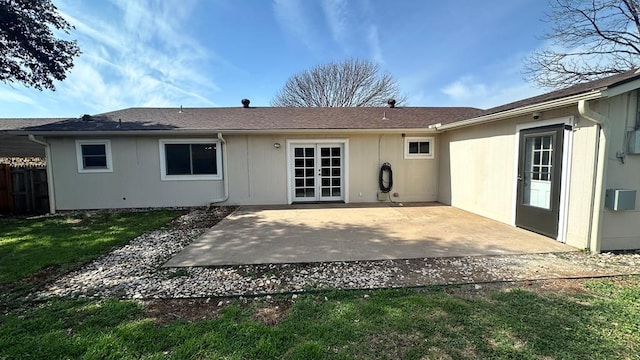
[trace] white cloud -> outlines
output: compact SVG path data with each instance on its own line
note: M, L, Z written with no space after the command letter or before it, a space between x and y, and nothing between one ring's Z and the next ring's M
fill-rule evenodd
M36 103L31 97L21 94L16 91L12 91L4 88L0 88L0 102L18 102L24 104L31 105L35 105Z
M488 108L496 106L538 95L542 91L533 87L522 80L518 81L497 79L493 82L482 81L478 80L471 76L463 76L446 86L440 91L447 96L446 106L468 106L482 108Z
M370 1L350 2L346 0L324 0L322 3L322 8L325 18L333 39L343 51L349 54L355 53L364 44L368 45L369 56L375 62L384 64L384 60L378 31L378 27L373 20Z
M374 61L380 64L384 64L384 59L382 54L382 50L378 33L378 28L372 25L369 29L368 40L372 53L372 57Z
M344 0L324 0L322 3L322 8L334 40L341 45L345 45L346 38L348 35L348 31L352 28L350 25L348 3Z
M301 41L308 49L315 49L315 42L312 37L312 31L309 20L305 14L304 7L304 1L298 0L275 0L273 3L273 8L276 20L286 31L289 34Z
M463 77L446 86L442 90L443 93L449 96L452 101L457 102L463 102L479 98L485 98L487 95L487 88L485 84L475 82L471 77Z
M206 95L219 90L215 83L204 74L207 63L220 59L182 31L194 10L194 2L179 0L156 0L136 1L112 0L111 11L118 15L121 21L113 22L102 21L104 14L96 14L63 2L59 6L63 15L77 28L74 33L83 52L65 81L57 84L58 90L70 100L94 112L99 112L134 106L211 106L216 105Z

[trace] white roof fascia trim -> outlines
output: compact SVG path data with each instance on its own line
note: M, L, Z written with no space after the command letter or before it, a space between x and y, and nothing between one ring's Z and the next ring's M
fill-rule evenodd
M606 91L592 91L594 92L585 93L563 98L553 100L541 103L530 105L501 112L470 119L456 122L444 125L438 128L438 130L446 130L464 127L490 122L522 115L538 111L548 110L563 107L574 104L581 100L591 100L606 97L607 95Z
M157 135L179 135L184 136L195 135L205 135L207 134L216 135L221 132L226 135L243 134L306 134L337 133L383 133L388 134L392 133L396 134L409 133L424 133L433 134L438 132L436 128L408 128L386 129L354 129L295 129L241 130L181 130L177 129L171 130L140 130L96 131L7 131L8 134L17 135L27 135L31 134L41 136L112 136L121 135L125 136L140 135L156 136Z
M616 86L607 89L606 94L607 92L607 97L611 97L625 93L630 91L637 90L640 86L640 79L638 79Z

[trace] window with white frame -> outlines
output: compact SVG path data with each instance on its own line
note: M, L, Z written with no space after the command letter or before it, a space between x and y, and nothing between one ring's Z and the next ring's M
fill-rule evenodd
M113 172L112 168L111 145L110 140L95 140L76 140L76 151L78 172L83 173Z
M430 159L434 158L434 137L405 137L404 144L404 159Z
M216 139L181 139L179 140L160 140L161 180L222 180L220 141Z

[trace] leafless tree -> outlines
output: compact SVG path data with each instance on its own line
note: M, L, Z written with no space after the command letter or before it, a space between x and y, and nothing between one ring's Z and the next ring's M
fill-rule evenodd
M399 95L399 88L392 76L386 73L380 74L380 69L378 65L371 62L355 59L338 62L334 62L316 66L311 69L296 74L289 78L283 87L271 102L271 106L290 107L359 107L384 106L390 98L395 100L399 106L405 99Z
M549 0L550 12L546 14L545 21L553 24L551 30L542 38L550 41L550 48L533 53L525 62L524 78L542 87L554 89L589 81L627 71L640 65L640 0Z

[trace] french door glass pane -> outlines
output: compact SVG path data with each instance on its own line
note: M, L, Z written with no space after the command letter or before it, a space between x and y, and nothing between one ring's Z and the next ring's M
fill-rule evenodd
M315 147L294 147L294 174L295 196L297 198L315 198L315 188L316 184L315 179Z
M294 194L296 199L319 200L333 200L342 198L342 146L328 145L316 144L318 145L308 145L294 146L293 151L293 156Z

